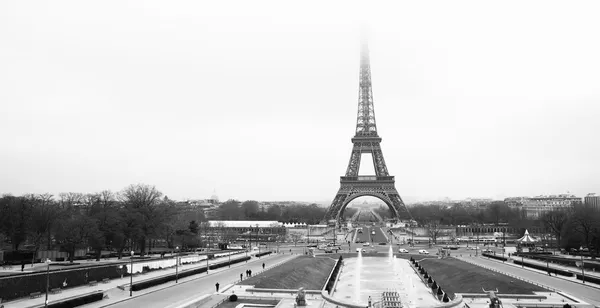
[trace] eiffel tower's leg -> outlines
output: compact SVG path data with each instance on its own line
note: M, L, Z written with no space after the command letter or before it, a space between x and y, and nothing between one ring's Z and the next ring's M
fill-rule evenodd
M332 203L329 207L326 213L325 217L325 221L326 223L331 220L337 220L345 199L346 199L347 194L346 192L342 192L341 188L336 195Z
M400 196L400 195L396 192L388 194L390 199L391 199L394 210L396 213L396 217L397 217L401 220L410 220L413 218L412 217L406 206Z
M346 176L358 176L361 159L362 154L360 150L360 146L355 145L353 148L348 166L346 173Z
M372 155L375 169L378 176L389 176L389 175L381 149L381 148L378 147L372 151Z

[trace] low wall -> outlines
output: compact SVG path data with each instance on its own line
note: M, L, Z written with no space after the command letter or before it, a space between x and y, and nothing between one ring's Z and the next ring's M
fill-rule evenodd
M338 299L336 299L329 295L327 291L323 290L321 292L321 297L322 295L323 299L329 303L343 307L352 308L368 308L368 306L364 305L359 305L351 303L344 302Z

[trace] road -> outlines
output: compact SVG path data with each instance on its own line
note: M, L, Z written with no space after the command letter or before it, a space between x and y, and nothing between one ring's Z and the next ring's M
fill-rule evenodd
M356 238L357 243L358 242L368 242L374 245L376 245L380 243L387 243L387 239L380 227L369 227L365 226L361 228L363 228L363 232L358 234Z
M219 282L221 289L227 285L239 280L240 276L248 269L252 270L253 275L261 270L263 261L268 265L278 263L292 256L289 254L280 254L272 257L259 259L254 262L250 262L246 264L233 265L231 269L227 269L222 271L206 274L195 279L180 283L171 287L146 294L113 304L108 305L102 301L83 306L86 308L109 307L114 308L137 307L152 308L163 308L176 303L187 300L193 297L197 297L203 295L215 293L215 283Z
M502 272L518 276L528 280L535 281L539 283L572 295L588 302L600 308L600 291L599 289L587 286L555 277L548 276L548 275L516 267L499 262L481 258L470 258L464 257L473 263L498 269Z

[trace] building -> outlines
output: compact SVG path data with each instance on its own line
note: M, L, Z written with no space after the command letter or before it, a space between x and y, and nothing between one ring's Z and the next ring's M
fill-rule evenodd
M209 220L209 224L210 226L208 232L212 240L223 242L247 242L251 243L256 242L272 242L285 240L286 234L286 227L281 223L277 221L240 221L218 220Z
M540 218L545 212L561 209L569 209L582 204L582 199L573 195L565 194L558 195L553 195L530 197L525 197L507 198L503 201L511 208L516 208L524 210L526 218L536 219Z
M600 195L599 195L595 193L590 193L584 197L584 203L585 205L593 208L596 210L600 210Z

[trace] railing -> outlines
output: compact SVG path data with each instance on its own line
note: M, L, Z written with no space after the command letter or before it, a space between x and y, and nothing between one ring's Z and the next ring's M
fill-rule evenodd
M394 181L394 176L342 176L340 181Z

